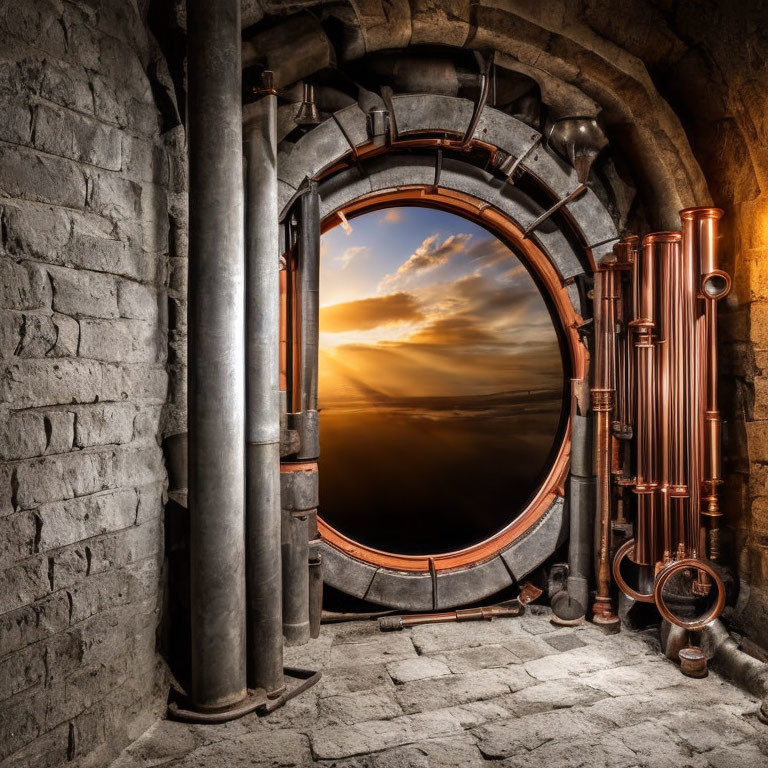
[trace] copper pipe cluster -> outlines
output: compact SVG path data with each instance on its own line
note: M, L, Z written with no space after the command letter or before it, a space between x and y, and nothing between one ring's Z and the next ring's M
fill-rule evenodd
M719 507L721 421L717 403L717 302L729 292L731 278L718 267L718 224L723 211L713 208L692 208L681 211L682 232L659 232L646 235L637 250L637 238L623 238L614 249L613 258L599 266L596 281L595 324L597 335L597 370L595 382L597 431L602 429L602 387L613 380L618 394L615 406L613 440L632 441L632 450L624 449L623 455L596 435L596 466L599 488L603 487L607 459L601 452L612 454L615 492L597 493L603 530L624 513L623 488L630 483L626 473L634 469L634 537L619 548L613 560L613 574L621 590L635 599L655 603L665 619L691 630L718 617L724 602L724 584L708 560L717 560ZM717 589L705 616L692 620L678 618L667 604L663 589L680 573L692 579L692 593L705 596ZM606 324L614 325L615 358L601 354ZM626 558L637 566L637 586L630 586L621 568ZM605 301L605 286L613 284L617 295L610 307ZM625 269L625 279L607 277ZM598 594L608 592L598 577ZM615 307L632 308L623 314Z

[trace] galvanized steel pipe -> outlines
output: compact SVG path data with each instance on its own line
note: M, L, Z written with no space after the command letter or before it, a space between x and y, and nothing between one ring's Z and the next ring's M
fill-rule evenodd
M276 695L284 689L283 664L280 476L280 342L279 231L277 201L277 95L268 76L258 100L244 107L247 209L246 224L246 481L247 581L248 626L247 643L250 687L265 689L268 695Z
M244 425L245 402L244 337L245 332L240 0L188 0L189 174L190 243L189 248L189 486L191 582L191 707L203 711L234 706L246 697L245 608Z

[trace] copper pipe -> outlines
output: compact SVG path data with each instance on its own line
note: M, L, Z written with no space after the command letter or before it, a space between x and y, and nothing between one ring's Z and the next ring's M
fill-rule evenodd
M657 309L658 314L657 363L657 401L659 456L659 501L662 535L662 547L654 553L656 566L670 561L674 557L672 501L673 454L676 454L682 436L675 433L672 415L672 395L675 381L679 376L679 371L675 369L673 361L677 339L674 333L675 307L681 300L675 278L681 252L681 235L678 231L651 234L644 240L656 250L656 262L658 266L658 281L659 297Z
M288 333L288 270L284 267L280 269L279 278L280 303L279 326L279 340L280 390L284 392L287 388Z
M717 400L717 380L718 372L717 349L717 302L726 296L730 289L730 277L719 268L719 222L724 212L716 208L695 208L682 211L681 216L685 222L690 220L692 235L695 239L692 245L698 254L700 266L700 287L705 306L702 337L705 391L703 396L702 455L702 487L703 505L701 512L709 520L709 554L712 559L719 557L719 519L722 514L719 507L718 486L722 484L721 465L721 421Z
M635 334L637 385L636 390L637 404L635 424L637 459L636 481L634 489L637 505L635 543L632 558L637 565L654 566L657 506L657 436L655 362L656 300L656 254L653 241L646 237L635 262L634 281L634 317L630 324Z
M593 607L594 621L599 624L615 626L619 622L612 604L611 589L611 477L611 424L615 401L616 358L615 352L616 338L615 306L618 297L617 282L618 272L613 268L614 263L601 264L596 276L595 293L596 345L594 384L592 391L592 407L595 414L595 464L597 509L600 526L600 545L597 578L597 592Z

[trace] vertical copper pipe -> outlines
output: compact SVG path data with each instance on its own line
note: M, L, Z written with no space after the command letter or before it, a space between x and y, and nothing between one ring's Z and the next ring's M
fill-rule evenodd
M279 275L280 309L279 320L279 343L280 357L279 361L280 369L280 388L281 392L285 392L287 388L288 335L288 272L281 258L281 269Z
M657 437L655 361L656 295L656 255L653 241L646 237L643 241L643 246L637 256L634 274L634 318L630 324L635 333L637 384L637 405L635 425L637 460L637 471L634 491L637 505L635 543L633 558L638 565L653 566L656 533L657 499Z
M611 599L611 555L610 551L612 514L611 509L611 424L615 401L616 357L616 330L615 309L617 298L617 273L612 262L602 264L596 275L595 295L596 347L594 385L592 389L592 407L595 414L595 452L596 498L600 529L600 546L597 577L597 590L593 611L595 623L615 628L619 624Z
M659 457L658 473L659 487L659 507L662 533L661 546L655 553L656 564L669 562L675 555L672 506L672 491L673 461L678 451L680 435L675 434L672 410L674 385L680 374L674 365L676 336L674 332L675 318L675 308L681 299L675 279L681 251L681 234L677 232L663 232L650 235L645 239L656 251L659 297L658 308L657 365L657 402Z
M701 513L707 518L709 525L709 554L711 559L719 558L719 519L722 514L719 507L718 486L722 484L721 467L721 421L717 400L717 302L726 296L730 289L731 281L729 276L719 268L719 222L723 214L723 210L707 207L687 209L680 213L684 221L690 221L694 248L698 254L700 269L700 289L704 304L704 316L701 333L703 385L702 466L702 503Z

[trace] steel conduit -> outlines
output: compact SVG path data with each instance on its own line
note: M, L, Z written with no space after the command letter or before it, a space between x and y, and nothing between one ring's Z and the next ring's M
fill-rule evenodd
M245 326L244 275L240 0L188 0L189 170L190 243L189 248L189 355L188 376L190 557L191 601L191 661L190 704L195 710L205 711L235 706L246 697L245 610L244 423L244 330Z
M281 537L280 473L279 250L279 231L277 201L277 94L265 77L265 88L254 103L247 104L244 109L247 207L246 226L246 473L247 594L248 616L247 650L250 687L263 688L270 697L278 694L285 688L283 670Z

